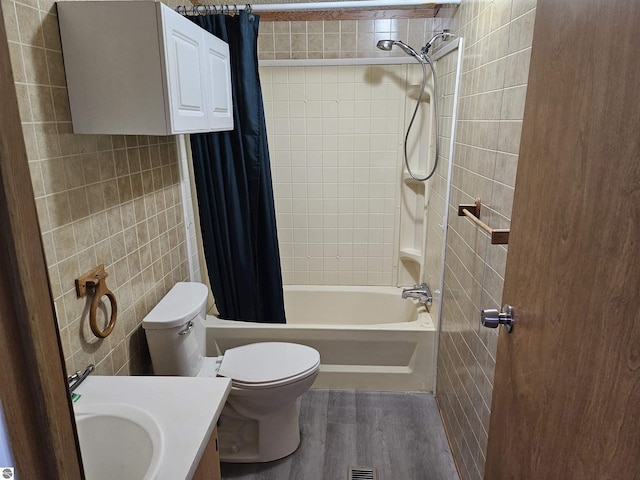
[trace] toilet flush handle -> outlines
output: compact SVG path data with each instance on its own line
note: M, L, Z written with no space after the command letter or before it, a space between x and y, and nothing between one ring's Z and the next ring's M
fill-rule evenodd
M179 332L178 333L179 336L185 335L191 331L194 327L194 323L193 321L189 321L185 328Z

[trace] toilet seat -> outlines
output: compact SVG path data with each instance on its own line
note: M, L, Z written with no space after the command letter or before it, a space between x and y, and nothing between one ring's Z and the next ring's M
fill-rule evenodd
M319 363L316 367L299 375L295 377L292 377L284 381L264 383L258 383L252 384L239 382L232 379L232 389L235 388L243 390L266 390L272 388L277 388L293 384L315 374L319 368Z
M244 389L260 389L273 388L297 382L313 374L318 370L320 363L319 353L315 349L303 345L281 342L261 342L237 347L227 350L224 355L218 371L218 375L232 379L232 386Z

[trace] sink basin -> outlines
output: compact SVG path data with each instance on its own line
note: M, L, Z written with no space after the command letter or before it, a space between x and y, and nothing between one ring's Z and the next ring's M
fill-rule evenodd
M144 480L156 478L159 470L164 448L164 436L160 427L154 418L142 410L129 405L119 404L91 404L85 407L78 405L74 406L77 429L84 468L87 480L108 480L119 479Z

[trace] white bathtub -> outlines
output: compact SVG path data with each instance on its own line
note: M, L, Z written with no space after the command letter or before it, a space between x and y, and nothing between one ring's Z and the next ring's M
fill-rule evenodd
M318 388L353 389L376 391L433 391L435 327L426 309L412 300L403 300L399 289L394 287L300 286L285 286L285 307L288 324L263 324L222 320L214 316L207 316L207 355L217 355L232 347L259 341L288 341L312 346L321 353L321 371L313 387Z

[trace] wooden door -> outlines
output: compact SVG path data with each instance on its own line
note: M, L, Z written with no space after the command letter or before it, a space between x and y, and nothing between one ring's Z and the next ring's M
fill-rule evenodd
M625 0L596 1L592 0L538 0L528 91L526 103L503 300L514 307L516 323L512 335L500 332L485 477L490 480L640 479L640 203L640 2Z
M84 477L81 466L70 395L68 391L60 341L47 274L30 175L11 67L2 8L0 4L0 146L0 412L4 417L15 465L0 465L0 467L15 467L15 477L26 480L33 479L79 480Z

